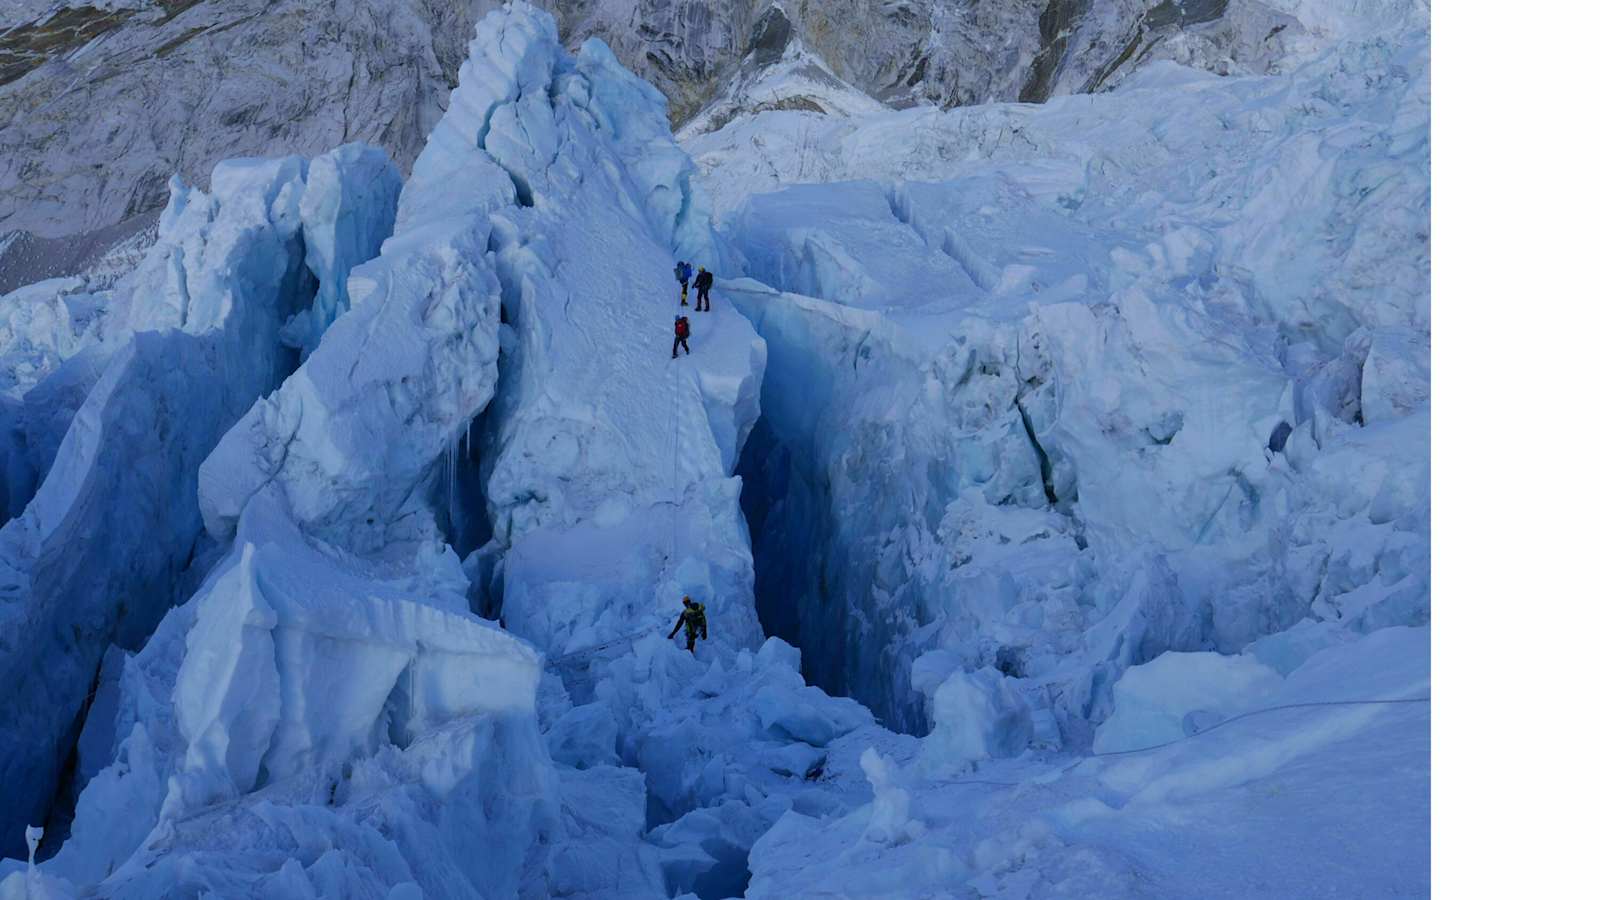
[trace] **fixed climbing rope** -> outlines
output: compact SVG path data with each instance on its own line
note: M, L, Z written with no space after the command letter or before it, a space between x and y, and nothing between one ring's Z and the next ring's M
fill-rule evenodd
M551 666L561 666L576 660L589 657L600 651L618 644L634 641L655 631L655 627L649 627L634 633L622 636L548 660L547 664Z
M1431 702L1431 696L1413 698L1369 699L1326 701L1312 701L1275 705L1239 714L1180 737L1159 743L1132 749L1090 753L1075 761L1060 772L1062 777L1084 763L1094 759L1107 759L1145 753L1165 748L1213 732L1240 721L1264 714L1294 709L1347 706L1420 704ZM949 784L979 784L1003 787L1022 787L1030 782L998 782L973 779L956 779L943 782Z
M680 478L680 455L679 451L681 430L680 426L679 411L681 392L681 370L674 366L673 413L673 445L672 449L673 461L672 526L672 547L671 560L676 561L678 557L678 515L681 498L679 482Z
M1188 734L1157 744L1125 750L1096 753L1086 758L1105 758L1149 752L1179 743L1212 732L1239 721L1263 714L1291 709L1344 706L1410 704L1431 702L1431 696L1416 698L1380 699L1332 701L1312 701L1271 706L1239 714Z

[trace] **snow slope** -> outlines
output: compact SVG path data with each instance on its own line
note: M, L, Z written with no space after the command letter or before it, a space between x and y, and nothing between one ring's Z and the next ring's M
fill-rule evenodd
M1428 696L1428 628L1393 628L1313 656L1257 700L1258 708L1303 704L1243 719L1145 753L1084 759L1044 753L987 765L974 774L932 779L909 767L896 771L894 785L910 802L893 802L879 786L874 802L843 817L824 819L791 812L760 840L752 852L750 898L948 896L1039 898L1073 895L1115 898L1180 897L1427 896L1429 717L1426 702L1335 705L1348 699L1413 701ZM1161 675L1169 686L1190 691L1215 654L1199 654ZM1213 680L1205 698L1225 704L1244 699Z

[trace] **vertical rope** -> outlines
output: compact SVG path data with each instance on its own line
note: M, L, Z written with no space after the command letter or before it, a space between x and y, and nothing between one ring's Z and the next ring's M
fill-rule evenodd
M679 409L681 389L681 370L674 365L673 412L673 485L672 508L672 559L676 561L678 554L678 510L681 499L679 483L680 476L679 447L681 430L679 424Z

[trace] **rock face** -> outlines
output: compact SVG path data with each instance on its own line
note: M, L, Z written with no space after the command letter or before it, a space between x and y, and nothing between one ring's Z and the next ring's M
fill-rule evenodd
M21 230L54 237L100 229L164 204L167 178L175 173L202 187L213 164L227 157L280 155L307 149L316 154L355 139L382 146L406 169L441 111L464 54L472 23L489 4L467 0L394 0L372 3L343 0L138 0L112 12L68 7L0 37L0 231ZM73 29L58 24L75 18L96 23Z
M222 158L323 152L357 139L380 146L407 172L454 87L473 24L496 3L484 0L72 0L66 4L29 1L0 14L0 292L61 271L24 270L25 257L59 255L61 249L5 245L7 231L61 238L106 230L164 204L166 179L175 172L203 188L210 168ZM665 94L675 126L760 80L760 72L805 61L800 74L821 81L831 96L859 92L859 102L950 107L996 100L1042 101L1057 93L1107 90L1150 59L1170 59L1223 74L1273 71L1285 58L1317 48L1347 2L1307 6L1300 0L993 0L981 3L858 3L853 0L648 0L627 4L596 0L550 2L569 48L595 35L606 41L624 67L642 75ZM812 102L820 111L850 111L848 103Z

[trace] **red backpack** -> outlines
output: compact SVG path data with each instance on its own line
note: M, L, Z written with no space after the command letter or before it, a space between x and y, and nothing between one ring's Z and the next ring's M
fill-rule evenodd
M675 333L677 337L689 337L689 320L685 317L677 317L675 324Z

